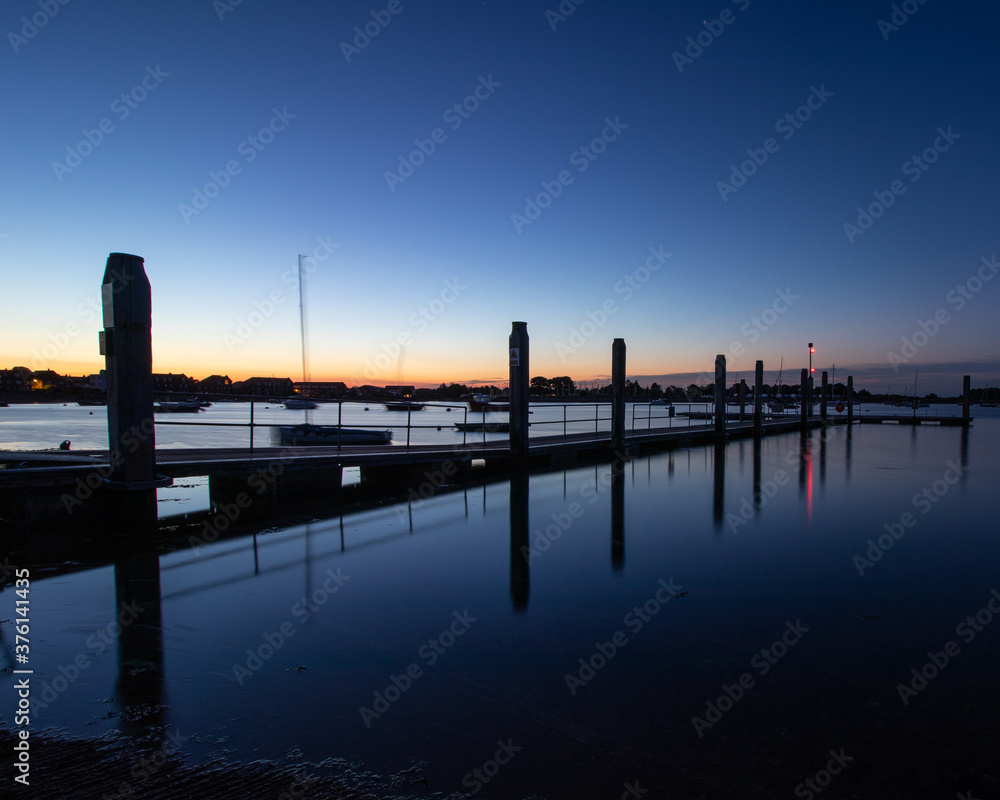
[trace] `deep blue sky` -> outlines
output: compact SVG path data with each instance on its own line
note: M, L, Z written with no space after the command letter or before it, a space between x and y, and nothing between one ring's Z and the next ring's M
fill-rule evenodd
M920 369L920 389L957 392L961 373L973 372L975 385L1000 383L999 280L985 282L961 307L951 291L973 278L998 247L998 10L986 4L904 3L917 11L894 31L878 27L893 14L892 3L766 4L758 0L664 3L586 0L561 22L547 15L558 3L403 0L389 2L220 2L69 2L29 38L22 17L48 17L38 2L14 1L0 13L5 95L0 226L5 305L0 363L81 373L98 370L97 319L89 310L111 250L143 255L153 288L155 370L299 377L298 299L290 271L323 240L338 245L308 279L311 377L373 383L502 380L507 375L506 342L512 320L526 320L532 339L532 373L591 380L609 374L611 339L626 338L629 375L682 384L727 352L731 372L750 373L757 358L794 376L805 363L807 341L816 341L816 367L854 373L862 386L903 388ZM905 190L868 230L849 236L843 227L896 180ZM772 152L746 183L723 199L718 183L773 137ZM894 372L888 357L941 309L948 320ZM565 169L573 179L530 225L513 218ZM435 151L402 183L386 179L437 128ZM199 214L184 209L231 161L239 170ZM360 52L343 53L374 13L391 19ZM273 120L276 111L292 116L261 150L247 142ZM813 96L816 109L796 128L774 126ZM679 71L674 55L700 34L707 46ZM786 311L753 328L782 290L796 296ZM91 153L78 145L104 118L113 127ZM940 153L925 172L907 163L937 141ZM577 150L604 132L611 140L591 162ZM478 88L483 99L462 117L447 111ZM644 271L650 247L671 254L654 273ZM408 336L404 362L376 356ZM283 292L271 315L251 315L275 291ZM600 326L583 325L607 301L614 310ZM86 156L66 172L68 147ZM620 280L647 278L631 296Z

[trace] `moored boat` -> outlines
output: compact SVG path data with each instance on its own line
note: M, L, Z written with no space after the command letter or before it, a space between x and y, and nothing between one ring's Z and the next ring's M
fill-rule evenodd
M162 401L153 406L154 413L196 413L200 411L202 407L200 401Z
M311 399L305 398L292 397L284 399L283 403L286 409L300 410L317 409L317 403Z
M375 430L339 427L335 425L314 425L305 423L293 426L282 426L277 428L277 437L281 445L290 446L326 446L376 444L391 444L392 430Z
M409 401L398 401L394 402L386 402L384 405L387 411L419 411L424 410L426 404L422 403Z
M460 431L469 432L509 433L510 427L509 422L469 422L465 423L456 423L455 428Z
M470 411L481 412L492 411L505 412L509 411L509 404L504 402L494 402L489 395L481 394L474 394L469 396L469 405Z

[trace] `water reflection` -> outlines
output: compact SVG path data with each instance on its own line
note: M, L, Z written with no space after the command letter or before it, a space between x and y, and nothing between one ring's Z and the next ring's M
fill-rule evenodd
M517 470L510 480L510 594L514 612L523 612L527 610L530 585L529 544L529 493L530 477L527 470Z
M625 525L624 521L625 495L625 469L623 460L617 459L611 464L611 562L613 570L619 571L623 569L625 561Z
M114 560L114 573L117 623L120 627L118 638L118 676L115 688L122 733L139 739L150 731L165 731L162 608L159 556L154 552L140 551L122 554Z
M619 796L623 780L647 773L650 792L666 797L672 782L688 780L680 796L707 795L715 775L741 776L763 735L787 736L787 767L775 767L774 785L794 786L828 744L811 739L810 719L828 719L821 738L854 743L871 757L903 757L891 734L947 730L949 707L967 709L965 687L984 689L989 709L995 709L986 636L962 655L963 682L942 676L920 703L901 708L894 687L963 618L981 606L994 584L998 542L977 521L996 511L990 488L1000 452L985 436L971 452L968 431L924 429L918 438L917 464L908 463L910 444L898 426L866 426L744 440L731 458L724 443L645 457L647 481L633 458L627 488L624 462L512 477L509 481L460 488L417 502L372 508L302 525L282 524L192 550L159 554L140 545L113 558L114 584L97 569L39 582L39 617L50 621L38 668L53 674L80 649L72 629L91 629L80 617L106 617L109 605L142 609L119 636L117 673L95 667L51 707L51 722L78 735L104 735L112 725L131 737L164 727L197 733L190 757L212 756L212 742L224 740L237 759L276 757L298 746L310 759L345 758L396 770L418 757L434 765L433 788L444 796L490 753L479 751L502 735L525 747L515 768L498 775L493 796ZM897 520L915 491L958 450L963 468L963 495L948 495L862 579L850 560L888 520ZM815 630L773 669L777 682L763 681L701 741L690 724L778 633L798 618ZM404 693L370 732L358 721L358 709L398 676L455 613L467 609L479 621ZM691 595L665 605L573 696L563 678L622 627L623 616L672 575ZM303 623L292 610L297 599L320 591L324 571L342 569L352 579ZM237 686L232 669L289 621L296 633ZM576 502L585 510L530 563L531 538ZM96 703L113 691L121 718L94 721ZM738 535L715 536L727 516L741 520ZM800 491L787 487L797 460ZM625 558L625 505L629 508L628 563ZM813 492L814 461L818 458L820 492ZM676 764L698 764L697 780ZM817 533L803 544L801 534L808 525ZM88 579L105 592L81 591ZM727 482L733 514L724 515ZM899 457L885 470L886 452Z
M722 531L724 519L725 489L726 454L726 443L722 441L717 441L714 446L713 464L714 468L713 485L713 520L717 534Z

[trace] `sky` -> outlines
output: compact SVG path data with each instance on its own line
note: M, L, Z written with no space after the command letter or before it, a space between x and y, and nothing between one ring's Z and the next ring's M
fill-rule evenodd
M794 384L814 342L813 366L874 391L906 386L955 395L967 373L975 386L1000 383L997 104L1000 9L990 4L904 3L616 2L605 0L438 2L431 0L150 1L9 0L0 12L6 115L0 138L0 268L3 276L0 363L81 375L99 371L100 284L109 252L142 255L152 288L154 371L302 378L298 273L302 254L311 379L379 384L506 381L511 321L528 323L531 374L606 382L613 338L625 338L629 378L679 385L710 380L716 354L726 354L730 378L751 376L756 359Z

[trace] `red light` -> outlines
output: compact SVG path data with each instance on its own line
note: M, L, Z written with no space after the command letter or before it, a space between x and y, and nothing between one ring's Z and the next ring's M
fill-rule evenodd
M810 349L810 353L814 353L816 349L811 347Z
M815 372L815 368L810 368L810 372Z

